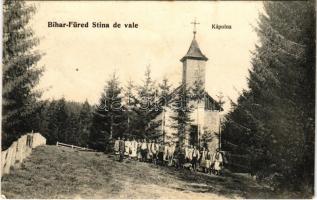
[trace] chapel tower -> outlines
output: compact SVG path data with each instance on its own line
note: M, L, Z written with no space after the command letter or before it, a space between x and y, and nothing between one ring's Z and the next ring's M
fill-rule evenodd
M193 36L193 40L192 41L189 49L185 56L180 60L183 64L182 81L183 85L187 84L186 85L187 88L192 87L194 83L199 77L203 84L202 86L204 90L205 88L205 70L206 62L208 59L201 51L196 40L196 24L200 24L195 21L191 23L194 24Z

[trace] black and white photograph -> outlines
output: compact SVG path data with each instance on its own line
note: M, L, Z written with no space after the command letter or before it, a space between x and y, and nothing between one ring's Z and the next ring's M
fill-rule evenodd
M288 1L169 1L37 0L2 0L2 8L1 161L1 199L313 199L315 190L316 36L316 0Z

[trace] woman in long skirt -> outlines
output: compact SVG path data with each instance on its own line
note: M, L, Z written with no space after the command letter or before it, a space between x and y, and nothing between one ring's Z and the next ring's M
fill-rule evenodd
M211 152L208 150L207 149L205 164L206 162L205 168L206 166L207 173L211 174L212 169L211 171L212 156Z
M203 146L203 150L201 151L200 166L202 167L204 172L206 173L207 169L208 169L206 165L206 156L207 152L205 148Z
M119 136L117 140L115 140L114 148L115 156L115 160L117 160L118 162L119 158L119 154L120 156L119 148L120 138Z
M133 137L133 140L131 142L131 158L135 160L137 157L137 142Z
M193 145L190 145L189 149L188 150L188 161L187 162L191 163L193 158Z
M148 162L152 162L152 151L151 150L152 142L150 139L149 142L147 144L147 160Z
M214 157L214 167L215 173L216 175L220 175L221 173L221 172L223 165L223 157L220 151L218 150L220 149L217 149L215 154Z
M127 139L126 143L124 144L126 144L127 154L128 158L131 159L132 149L132 143L131 139Z
M163 165L167 165L168 161L168 148L170 147L168 147L170 144L167 145L167 144L164 145L163 160Z
M173 145L169 145L168 152L168 166L172 166L173 164L173 158L175 150L175 146Z

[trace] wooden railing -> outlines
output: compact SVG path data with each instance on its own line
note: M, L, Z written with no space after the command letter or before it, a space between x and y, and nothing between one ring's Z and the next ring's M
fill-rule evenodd
M83 151L95 151L95 150L84 147L82 147L74 145L67 144L65 143L57 142L56 144L57 148L59 146L68 147L73 149L77 149Z

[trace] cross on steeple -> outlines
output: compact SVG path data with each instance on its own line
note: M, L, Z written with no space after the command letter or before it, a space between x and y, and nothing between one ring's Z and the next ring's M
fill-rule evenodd
M196 31L197 33L196 26L196 25L201 23L196 22L196 17L194 21L195 22L192 22L190 23L194 25L193 30L194 36L195 38Z

